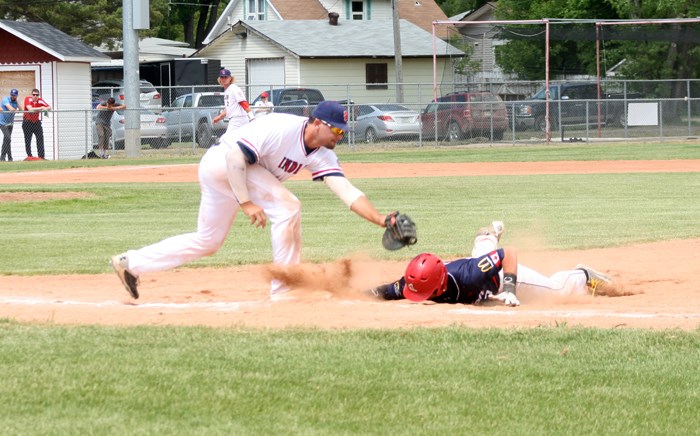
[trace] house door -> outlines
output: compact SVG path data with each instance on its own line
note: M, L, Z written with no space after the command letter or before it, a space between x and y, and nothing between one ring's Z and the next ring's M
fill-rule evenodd
M265 59L247 59L247 72L249 87L248 101L254 101L257 96L262 92L271 88L278 88L283 87L285 83L284 76L284 58L269 58Z

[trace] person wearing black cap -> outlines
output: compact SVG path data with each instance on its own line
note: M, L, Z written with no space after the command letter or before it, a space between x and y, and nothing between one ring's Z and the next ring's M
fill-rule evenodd
M248 217L252 226L265 227L269 220L271 227L271 239L274 263L283 266L299 264L301 260L301 204L298 198L283 185L284 181L306 169L314 181L323 181L354 213L379 227L385 227L386 214L378 212L364 194L347 180L333 150L348 129L348 110L335 101L322 101L308 118L289 114L273 113L223 135L219 144L212 147L206 152L199 165L201 196L197 231L169 238L149 246L117 255L112 258L112 266L132 298L138 298L139 274L166 270L216 252L225 241L239 211ZM274 301L289 299L289 287L280 281L271 280L270 298Z
M0 129L3 134L3 139L2 148L0 154L0 161L13 162L11 146L11 139L13 128L15 112L21 110L17 101L19 93L17 89L11 89L10 95L4 98L0 104L2 111L0 111Z
M252 121L255 117L245 96L241 88L234 84L234 78L228 69L222 69L219 73L218 82L224 89L224 110L212 120L215 125L223 119L227 119L228 123L227 132L234 130Z

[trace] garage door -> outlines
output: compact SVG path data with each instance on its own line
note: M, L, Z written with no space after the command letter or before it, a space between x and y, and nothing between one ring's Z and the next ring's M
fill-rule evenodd
M253 101L260 93L273 87L278 88L284 85L284 58L267 58L265 59L247 59L247 66L248 82L250 86L250 90L249 101Z

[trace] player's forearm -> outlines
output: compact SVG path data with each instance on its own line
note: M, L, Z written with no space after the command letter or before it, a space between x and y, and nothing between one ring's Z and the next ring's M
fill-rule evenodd
M513 248L507 246L503 248L504 252L503 265L503 276L502 291L508 293L515 295L516 291L517 277L517 270L518 266L517 259L517 251ZM516 299L513 303L515 303Z
M373 223L383 228L385 224L385 215L379 213L370 201L363 195L355 200L351 205L350 208L354 213L368 221Z
M226 157L227 165L227 173L229 184L239 204L242 204L250 201L247 185L247 163L244 155L238 146L234 146L229 152Z
M503 265L502 269L504 274L512 274L517 275L518 260L517 257L517 251L513 248L509 246L503 247L504 252L504 256L502 264Z
M376 224L380 226L384 226L385 215L380 214L362 192L353 185L347 178L340 176L328 176L324 178L324 183L355 213L368 221Z

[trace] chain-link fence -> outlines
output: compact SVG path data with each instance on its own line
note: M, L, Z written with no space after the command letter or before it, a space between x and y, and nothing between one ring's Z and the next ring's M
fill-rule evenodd
M407 84L403 86L404 103L397 103L395 99L379 102L369 99L357 86L343 85L307 88L323 92L323 98L344 101L348 108L350 130L342 142L352 149L360 149L367 144L391 147L411 147L482 143L580 142L628 140L672 140L698 136L700 127L700 80L678 81L604 81L599 89L597 82L552 82L548 91L541 82L450 84L434 102L432 85ZM213 145L226 130L227 122L212 123L223 106L222 88L215 86L190 86L155 90L162 104L145 109L131 108L115 112L110 121L111 135L106 154L117 155L125 148L125 116L128 111L138 111L142 150L165 150L185 154L201 151ZM84 110L56 110L43 115L42 121L47 159L79 159L98 149L98 134L94 107L108 94L95 95L92 107ZM295 89L294 100L274 102L273 111L308 115L317 101L312 97L305 101L302 87ZM14 160L21 160L27 156L22 128L22 113L18 112L15 119L11 145ZM279 88L271 87L270 94L280 96ZM112 89L108 96L121 97ZM258 96L250 96L252 106ZM35 138L30 146L36 151Z

